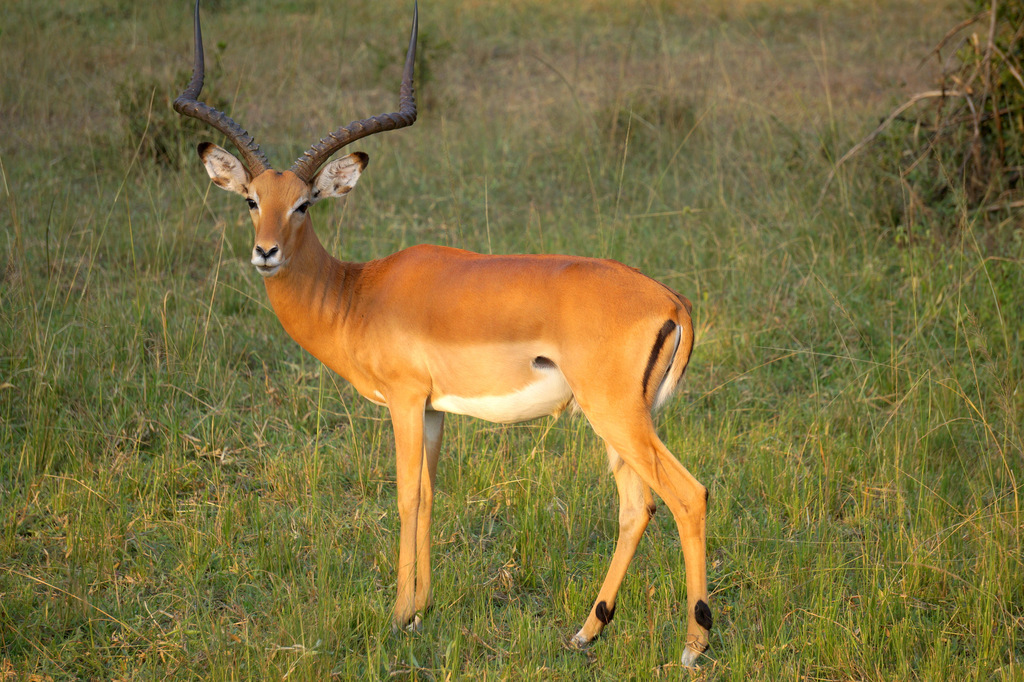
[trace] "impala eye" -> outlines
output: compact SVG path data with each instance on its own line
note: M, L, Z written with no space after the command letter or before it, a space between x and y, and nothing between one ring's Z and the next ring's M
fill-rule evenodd
M247 198L246 201L250 210L257 210L258 206L256 201L250 198Z
M296 213L305 213L310 206L310 202L306 201L301 204L294 209Z

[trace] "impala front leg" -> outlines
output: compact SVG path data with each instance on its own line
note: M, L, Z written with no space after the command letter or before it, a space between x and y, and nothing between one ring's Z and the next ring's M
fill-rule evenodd
M397 631L413 623L416 613L416 590L417 530L421 501L421 478L424 472L424 403L394 404L389 400L396 447L397 502L401 526L397 570L397 598L393 611L393 630Z
M444 413L428 410L424 414L424 424L423 437L424 441L423 462L420 477L420 491L419 510L417 522L415 608L417 614L424 614L432 605L431 568L430 552L431 546L431 519L437 464L441 443L444 419Z

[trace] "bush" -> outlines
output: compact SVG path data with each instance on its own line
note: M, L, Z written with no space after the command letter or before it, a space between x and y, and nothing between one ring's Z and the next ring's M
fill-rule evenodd
M902 185L904 222L907 227L919 223L918 212L957 216L957 201L964 201L968 210L986 217L1004 215L1010 210L1024 206L1020 178L1024 168L1024 71L1021 42L1024 26L1024 0L968 0L965 7L968 17L952 28L929 55L939 61L941 72L937 89L916 94L894 110L875 130L839 160L822 189L823 197L838 167L884 132L895 154L888 157L888 166Z
M950 31L933 53L943 66L940 86L945 95L935 99L932 107L916 119L911 119L913 133L907 137L914 157L904 174L915 185L923 189L926 201L938 201L956 185L964 189L969 207L992 210L1007 206L1018 196L1024 152L1024 68L1021 64L1021 35L1024 30L1024 0L972 0L967 4L972 16ZM929 157L955 174L944 177ZM955 44L950 57L943 62L943 49L951 43ZM924 172L914 175L915 166L925 165Z
M180 115L173 110L173 102L191 78L191 71L178 71L171 83L155 76L136 73L129 76L117 86L116 94L124 135L124 147L132 156L137 152L141 160L178 170L193 157L194 144L199 132L207 129L203 123ZM199 98L217 109L229 110L228 102L218 94L217 85L222 74L221 57L226 45L218 42L211 64L208 56L205 85Z

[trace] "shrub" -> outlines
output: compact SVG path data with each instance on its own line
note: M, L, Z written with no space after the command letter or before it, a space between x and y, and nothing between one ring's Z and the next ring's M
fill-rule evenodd
M896 108L877 128L838 161L822 189L823 197L838 168L884 132L894 154L886 161L902 185L905 225L917 224L916 211L957 216L955 203L961 195L968 210L986 217L1024 206L1021 188L1021 175L1024 170L1024 71L1021 42L1024 31L1024 0L968 0L965 7L968 17L950 29L928 57L937 59L941 68L937 89L918 93Z
M170 83L165 78L138 73L131 74L117 86L116 96L124 134L124 148L131 154L138 152L139 159L177 170L192 157L195 139L206 126L193 119L181 116L173 110L173 102L191 78L191 71L178 71ZM228 102L218 94L217 86L222 72L221 57L226 45L218 42L210 65L209 55L204 88L200 99L218 109L229 110Z

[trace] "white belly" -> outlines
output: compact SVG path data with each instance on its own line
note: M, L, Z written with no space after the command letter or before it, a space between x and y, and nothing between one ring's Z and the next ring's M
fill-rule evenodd
M503 395L461 396L453 394L433 396L430 403L434 410L472 416L496 423L511 423L524 421L561 412L571 401L573 394L562 373L556 367L537 372L538 379L517 390Z

